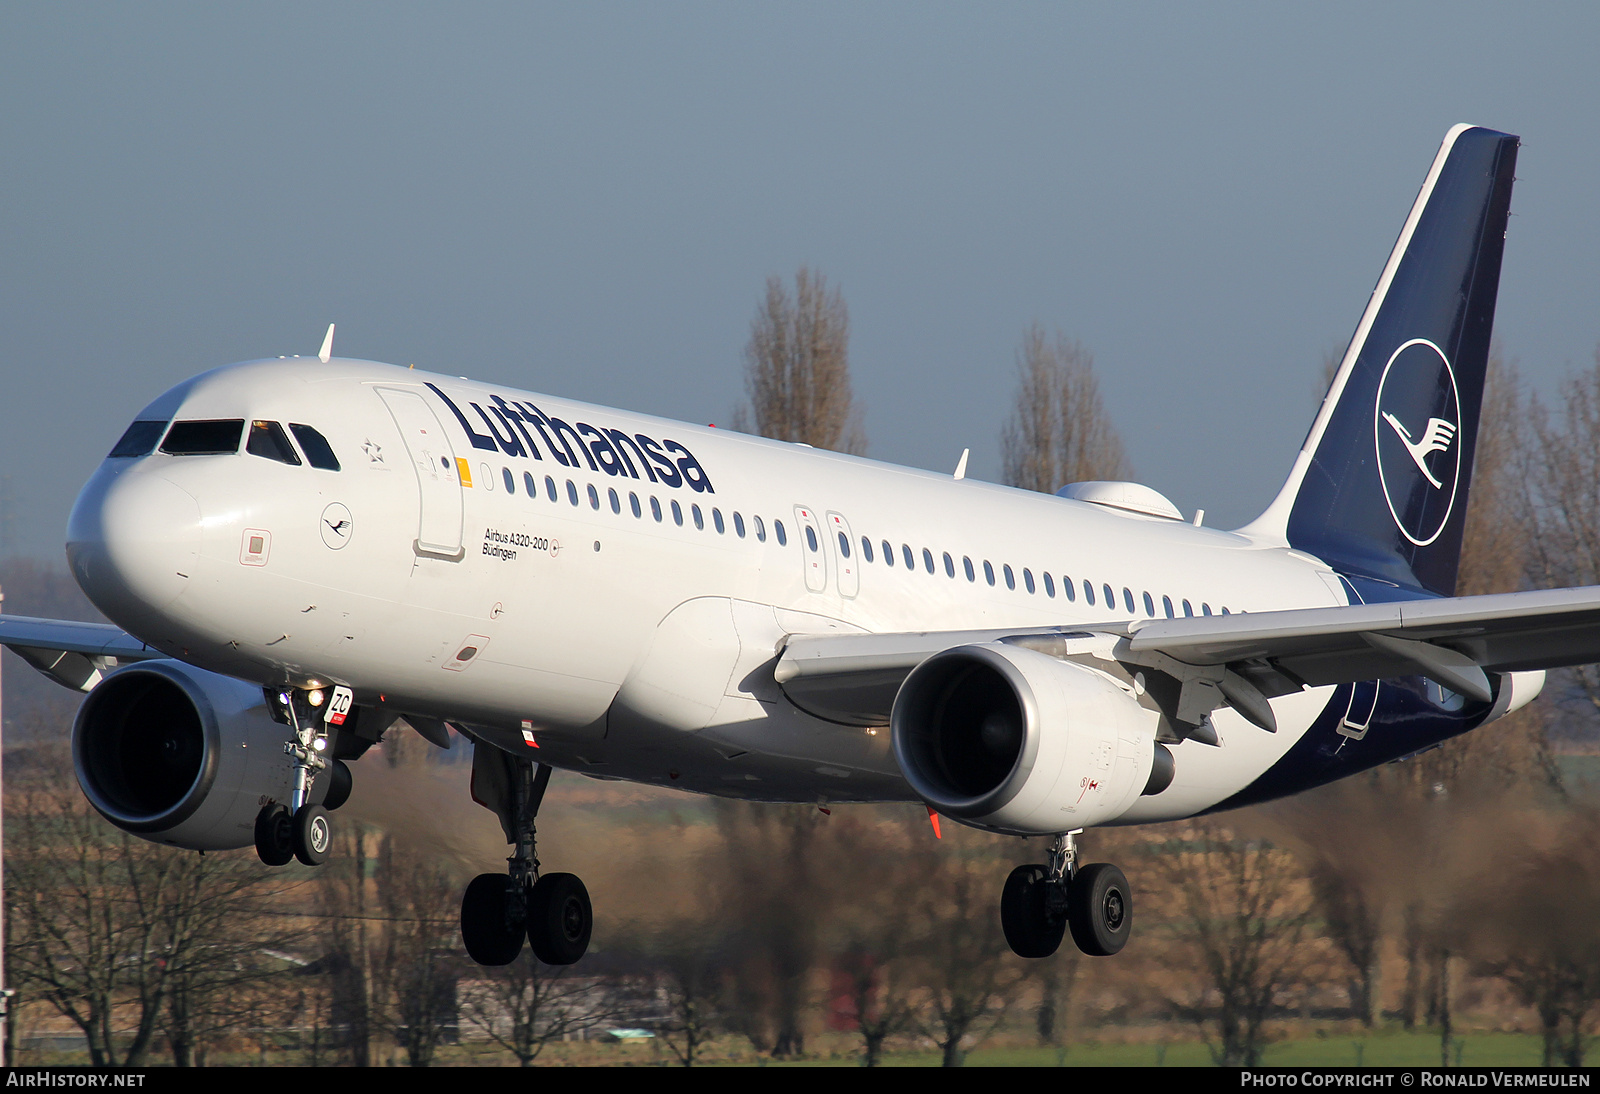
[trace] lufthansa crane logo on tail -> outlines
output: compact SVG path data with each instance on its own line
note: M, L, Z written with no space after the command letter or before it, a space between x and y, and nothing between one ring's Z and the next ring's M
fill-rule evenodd
M1453 370L1442 350L1429 340L1413 338L1396 349L1386 365L1379 384L1374 415L1374 437L1379 474L1387 504L1398 529L1414 545L1425 546L1437 539L1449 522L1456 497L1461 458L1458 434L1460 427L1459 395Z

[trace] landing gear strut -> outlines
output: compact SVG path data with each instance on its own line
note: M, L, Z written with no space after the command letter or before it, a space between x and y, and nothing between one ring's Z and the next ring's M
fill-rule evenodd
M297 690L281 692L277 697L295 735L283 748L294 764L294 782L291 803L269 802L257 815L254 828L255 844L261 862L271 866L281 866L296 858L309 867L326 863L332 840L331 824L324 807L308 802L317 773L328 767L328 724L316 718L307 694ZM334 808L348 796L349 772L335 760L335 786L329 793L339 795Z
M578 876L562 872L540 876L536 848L536 817L553 769L497 752L475 757L475 792L495 797L494 807L514 845L507 874L482 874L473 879L462 898L461 933L467 953L479 964L501 966L516 960L526 936L536 958L548 965L570 965L585 954L592 932L592 908L586 889ZM480 759L497 774L495 791L476 785Z
M1074 832L1058 834L1052 846L1048 864L1018 866L1008 877L1001 896L1001 918L1004 934L1013 952L1024 958L1045 958L1055 953L1068 928L1078 949L1091 956L1110 956L1122 950L1131 931L1131 892L1124 874L1114 864L1096 863L1078 867Z

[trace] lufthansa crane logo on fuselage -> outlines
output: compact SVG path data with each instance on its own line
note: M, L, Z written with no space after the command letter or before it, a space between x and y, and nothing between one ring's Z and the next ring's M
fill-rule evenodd
M1425 546L1437 539L1449 522L1456 496L1461 459L1458 433L1461 421L1458 390L1452 366L1440 348L1426 339L1411 339L1395 350L1385 367L1378 388L1374 414L1374 440L1380 480L1391 515L1402 534L1414 545Z

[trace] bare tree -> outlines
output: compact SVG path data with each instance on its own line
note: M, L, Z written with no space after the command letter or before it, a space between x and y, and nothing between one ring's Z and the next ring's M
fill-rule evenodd
M247 913L250 898L264 896L265 871L244 856L183 852L151 844L111 829L64 779L24 795L10 817L12 840L7 891L12 977L33 996L44 999L83 1031L94 1066L143 1066L164 1032L180 1067L195 1063L207 1038L228 1027L250 1004L250 992L271 973L261 956L281 932L264 928ZM113 1030L122 1016L132 1014L133 1034L120 1043Z
M1002 431L1003 476L1008 485L1049 493L1070 482L1125 479L1131 474L1121 441L1104 408L1090 353L1084 346L1058 332L1052 340L1037 323L1026 333L1017 355L1018 385L1015 409Z
M1537 587L1569 587L1600 583L1600 350L1597 346L1594 367L1566 380L1555 412L1534 398L1529 416L1531 436L1522 477L1526 492L1526 560L1530 579ZM1600 712L1600 666L1589 665L1570 670L1590 718Z
M574 975L570 967L543 966L527 949L507 966L483 968L481 980L462 987L460 1005L465 1018L497 1044L513 1054L521 1067L531 1067L547 1044L594 1028L614 1018L615 1010L604 986L593 978Z
M992 902L999 881L988 863L925 850L920 888L920 986L925 994L921 1016L922 1031L939 1046L944 1067L962 1066L967 1052L986 1039L998 1027L1027 971L1006 946Z
M1214 1060L1221 1066L1257 1066L1268 1040L1266 1023L1281 993L1301 981L1306 956L1300 945L1310 910L1295 884L1301 878L1291 855L1263 841L1243 840L1210 822L1202 822L1182 837L1154 849L1153 873L1165 882L1176 913L1176 936L1186 944L1172 956L1178 970L1192 974L1192 993L1173 1001L1177 1009L1195 1021L1205 1033Z
M864 453L867 445L852 391L848 358L849 316L840 291L828 287L825 277L803 266L796 273L793 297L779 277L768 278L765 298L752 322L750 338L745 349L745 383L750 405L735 416L736 428L749 428L763 436L857 455Z
M831 858L820 832L828 819L812 806L768 804L718 798L715 808L723 849L719 882L724 906L733 911L732 954L739 967L734 980L737 1006L733 1008L734 1020L759 1051L770 1051L775 1058L803 1055L810 986L823 946L822 927L838 894L824 860Z
M386 935L379 968L383 989L383 1008L374 1008L389 1033L405 1052L410 1066L430 1066L440 1045L455 1034L456 1021L456 971L453 960L458 946L458 922L453 913L459 888L448 874L425 861L423 856L398 848L393 836L385 836L380 854L377 898L386 918Z
M1523 1004L1534 1009L1540 1020L1545 1066L1583 1067L1591 1019L1600 1003L1600 942L1594 927L1600 915L1600 871L1595 866L1593 850L1600 835L1600 815L1591 807L1560 813L1561 839L1556 845L1530 857L1513 884L1499 886L1484 904L1483 893L1474 893L1468 909L1486 920L1479 939L1480 969L1505 981Z

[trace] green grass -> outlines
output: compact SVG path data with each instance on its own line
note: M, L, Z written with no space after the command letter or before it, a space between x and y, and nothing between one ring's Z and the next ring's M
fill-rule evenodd
M1359 1061L1367 1066L1439 1066L1441 1046L1436 1032L1406 1033L1396 1031L1363 1036L1344 1034L1281 1041L1267 1047L1263 1066L1284 1067L1353 1066ZM981 1048L968 1054L965 1066L1150 1066L1199 1067L1213 1064L1206 1045L1193 1041L1176 1041L1163 1045L1159 1043L1115 1044L1083 1043L1071 1045L1063 1055L1048 1047ZM1461 1064L1468 1066L1539 1066L1543 1044L1538 1036L1508 1033L1476 1033L1457 1038ZM939 1066L940 1055L933 1053L898 1053L884 1057L883 1066ZM847 1058L800 1061L797 1066L851 1066L858 1061Z

